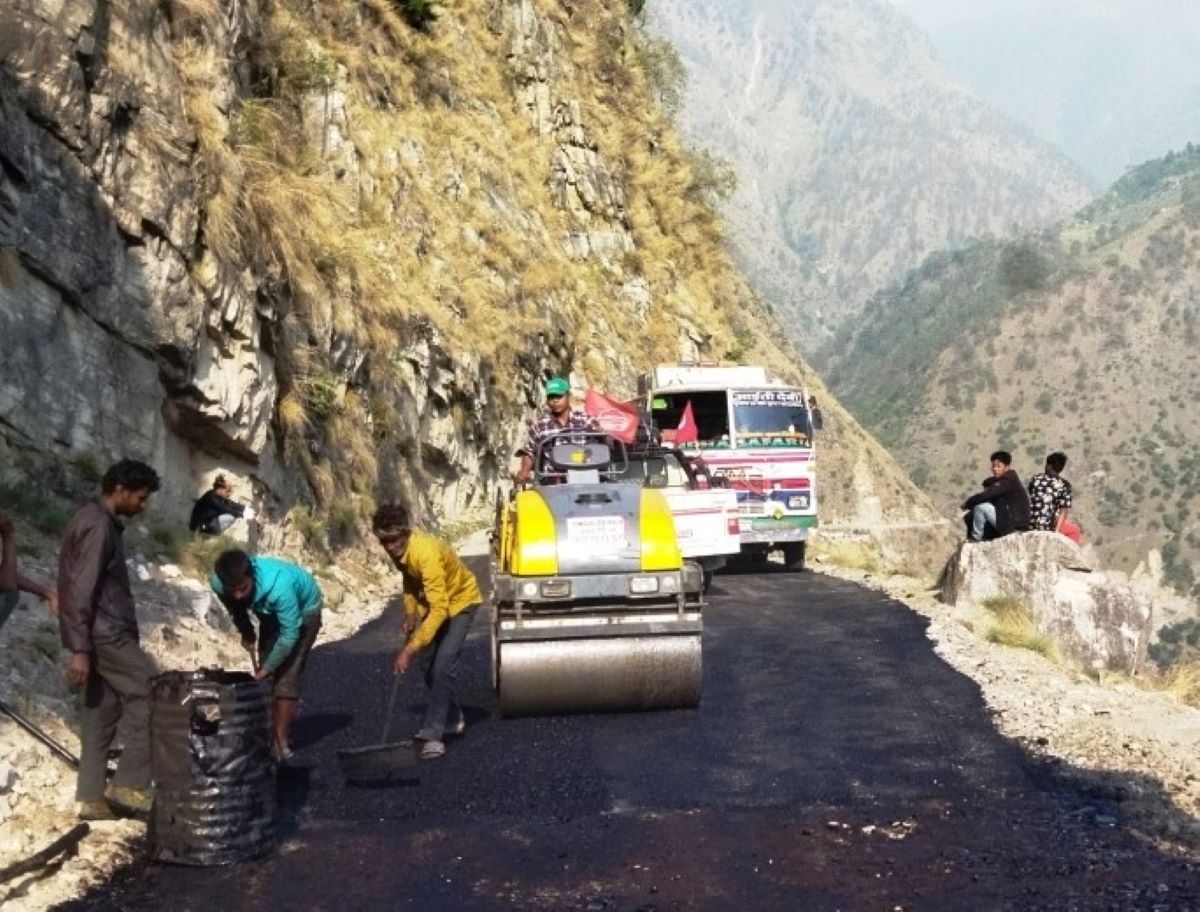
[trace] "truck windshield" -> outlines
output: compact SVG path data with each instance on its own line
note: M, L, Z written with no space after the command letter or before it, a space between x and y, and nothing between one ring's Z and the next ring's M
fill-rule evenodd
M725 390L709 391L663 391L653 394L651 405L652 416L655 424L664 434L664 439L671 439L671 435L679 426L689 405L696 425L696 440L690 444L702 448L730 448L730 435L727 394Z
M812 426L810 413L799 390L753 390L732 392L736 439L738 447L771 447L806 448L812 446Z

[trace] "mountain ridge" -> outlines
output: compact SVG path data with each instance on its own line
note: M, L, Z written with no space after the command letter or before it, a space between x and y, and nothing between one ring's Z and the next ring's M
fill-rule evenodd
M1197 596L1195 563L1200 557L1200 535L1195 522L1200 492L1200 464L1190 452L1200 433L1190 405L1200 386L1196 341L1200 340L1200 146L1193 145L1135 168L1098 199L1052 229L1006 242L983 242L960 251L936 253L902 282L874 296L858 326L845 329L834 347L841 350L827 374L831 386L897 456L946 513L975 487L993 447L1013 450L1023 476L1039 470L1045 454L1062 448L1071 460L1066 474L1075 482L1078 515L1104 559L1131 570L1152 550L1161 550L1167 579L1180 591Z
M724 208L735 253L757 291L775 308L803 353L819 358L820 347L844 320L852 319L872 292L920 262L925 254L987 234L1007 234L1013 225L1042 225L1068 213L1094 195L1081 171L1032 135L987 108L947 77L935 60L928 40L896 8L869 0L807 0L793 5L747 0L737 5L663 0L651 10L652 26L676 44L692 76L681 120L684 131L734 163L742 183Z

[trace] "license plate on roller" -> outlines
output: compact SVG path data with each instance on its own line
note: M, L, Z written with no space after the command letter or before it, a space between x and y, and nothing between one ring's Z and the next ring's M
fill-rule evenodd
M606 550L623 548L626 544L625 523L623 517L576 517L567 519L567 537L573 543Z

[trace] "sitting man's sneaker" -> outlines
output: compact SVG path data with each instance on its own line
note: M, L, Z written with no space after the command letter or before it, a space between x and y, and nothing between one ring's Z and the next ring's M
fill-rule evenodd
M138 789L130 787L115 785L110 785L106 791L105 796L110 804L120 810L135 814L149 814L153 804L153 792L149 789Z
M439 740L428 740L423 742L419 752L420 759L425 760L432 760L440 758L445 754L445 746L443 742Z
M82 801L77 803L77 818L81 821L99 821L116 820L118 816L108 802L103 799L92 801Z

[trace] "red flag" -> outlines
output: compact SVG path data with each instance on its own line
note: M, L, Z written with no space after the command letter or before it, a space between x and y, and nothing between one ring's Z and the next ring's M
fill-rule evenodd
M698 428L695 421L690 399L686 404L677 427L673 436L673 442L678 444L698 441Z
M636 437L639 420L636 410L631 406L612 399L589 388L585 394L584 411L595 418L602 431L627 443L633 443Z

